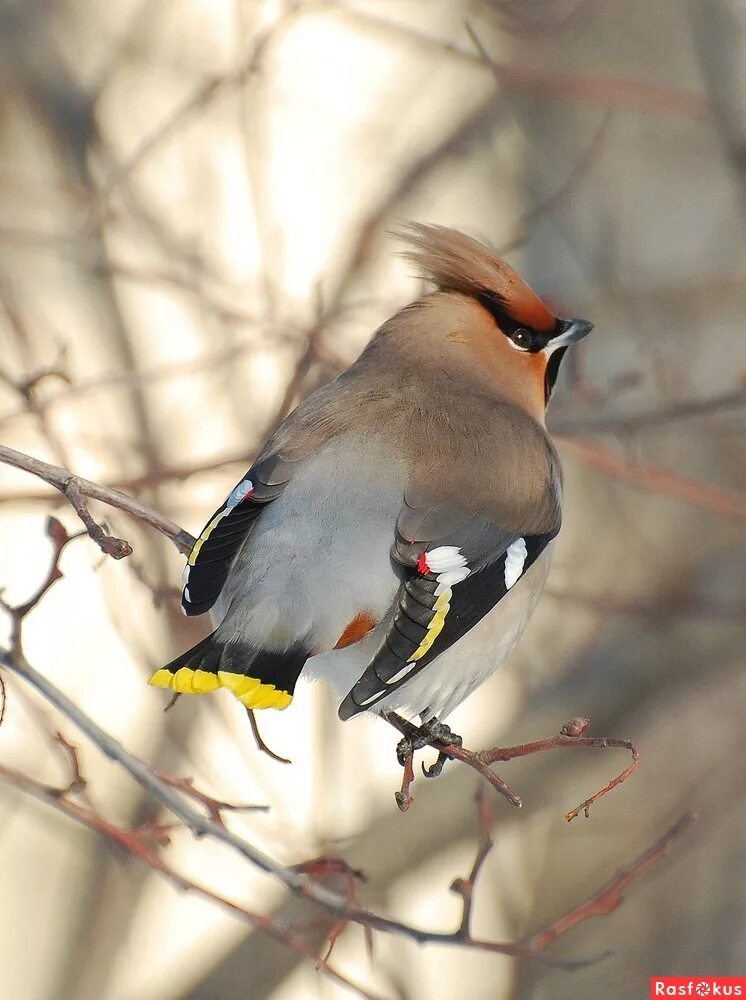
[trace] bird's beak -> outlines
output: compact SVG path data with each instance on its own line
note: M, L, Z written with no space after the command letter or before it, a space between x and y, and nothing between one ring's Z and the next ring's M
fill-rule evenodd
M549 344L552 348L569 345L576 343L588 335L593 330L593 324L585 320L579 319L571 320L560 320L558 324L558 333L550 339Z

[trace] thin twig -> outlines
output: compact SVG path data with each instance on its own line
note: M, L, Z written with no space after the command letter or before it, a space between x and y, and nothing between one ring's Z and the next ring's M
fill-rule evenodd
M595 74L566 74L540 70L523 65L499 63L490 55L472 27L467 23L465 28L477 52L477 58L491 71L497 83L504 87L515 91L541 94L551 100L604 107L610 109L683 116L702 121L710 120L713 116L713 107L707 97L694 91L654 84L630 78L616 78Z
M108 534L104 526L97 524L90 512L78 485L78 481L75 477L71 477L63 491L65 497L73 508L84 525L88 534L104 553L117 560L124 558L132 554L133 550L131 545L125 540Z
M555 435L555 439L561 441L572 457L606 476L651 492L672 498L711 512L723 517L738 520L746 520L746 497L738 492L682 476L666 468L640 462L602 445L579 438Z
M586 966L597 959L567 960L534 950L522 943L499 942L473 938L466 939L458 932L446 933L432 931L386 917L351 904L347 899L317 883L304 874L281 865L250 843L191 807L179 792L155 774L151 768L129 753L55 686L25 660L18 662L7 651L0 649L0 663L25 680L87 736L105 756L115 761L146 791L171 812L197 837L209 837L231 848L263 872L277 879L295 894L312 901L328 912L350 923L356 923L382 932L396 934L422 944L428 943L456 946L503 955L532 959L556 967L570 970ZM143 849L142 839L125 845L158 871L163 871L164 863L152 846ZM119 828L111 827L113 837L122 837ZM0 774L7 774L7 770L0 766Z
M591 917L611 914L623 901L622 894L629 884L671 853L676 840L695 822L700 818L699 812L695 810L686 814L653 846L629 865L623 868L609 883L588 899L544 929L525 938L523 942L538 951L543 951L569 930Z
M246 708L246 710L253 736L258 749L272 759L280 763L291 765L292 761L277 754L268 747L260 733L254 710Z
M612 431L619 433L637 432L687 419L735 410L746 406L746 389L742 386L722 394L702 399L685 399L654 409L641 412L622 414L607 414L595 412L587 416L569 416L558 415L550 418L549 423L552 430L565 435L573 435L579 432L592 433L605 433Z
M563 183L552 193L523 215L513 227L514 235L500 244L496 251L501 257L518 248L526 239L526 235L554 208L566 200L571 193L586 175L590 168L596 161L609 133L609 128L614 118L613 111L607 111L589 143Z
M83 792L87 787L87 781L83 774L77 747L70 743L59 730L55 734L56 741L66 755L70 768L71 774L71 778L68 784L63 788L58 791L61 796L76 794Z
M144 523L156 529L170 539L182 554L189 554L194 544L195 538L168 518L136 499L113 489L73 475L69 471L24 454L8 447L0 445L0 462L10 465L28 472L42 479L57 489L73 503L67 495L67 490L72 486L74 496L85 496L131 514ZM87 531L91 534L90 526L83 518ZM124 542L120 538L116 542Z
M184 793L188 797L204 806L212 822L221 827L226 827L222 815L223 811L240 812L265 812L269 811L269 806L252 804L240 805L218 800L195 787L192 778L180 778L152 767L152 773L162 781Z
M0 763L0 777L18 789L49 805L102 836L143 863L149 868L162 876L181 892L191 892L218 906L233 916L288 948L300 957L314 963L317 969L334 981L349 988L367 1000L382 1000L379 994L373 994L329 965L325 958L320 963L314 948L292 929L265 915L257 914L183 875L166 862L157 847L164 842L158 831L147 827L125 828L112 823L88 806L79 804L68 798L71 789L48 786Z
M53 550L49 568L46 575L37 589L26 601L18 605L11 605L6 602L0 590L0 606L11 618L10 656L22 657L22 629L24 620L37 605L57 580L61 579L63 575L59 567L59 561L62 553L67 544L80 536L71 536L57 518L51 516L47 519L46 533L52 544Z
M501 86L518 93L538 94L549 100L650 114L676 115L700 121L713 119L714 109L708 98L699 92L683 88L650 83L639 79L590 74L559 73L536 68L524 63L499 63L489 55L469 24L464 25L477 51L452 42L444 40L404 23L337 0L336 9L346 16L371 28L408 40L424 49L430 54L436 51L444 52L465 63L486 65Z
M343 877L345 896L349 904L355 904L357 900L357 891L359 884L367 881L367 877L364 872L353 868L342 858L330 856L323 856L293 866L293 870L307 874L316 880ZM317 968L328 961L336 943L341 934L348 925L348 921L344 918L340 918L332 924L326 935L327 948ZM363 927L369 945L370 928Z
M410 791L410 787L414 780L413 759L413 753L409 753L405 758L402 773L402 783L400 791L395 793L395 800L398 807L401 812L407 812L415 801Z
M477 790L475 797L480 834L480 840L474 863L467 878L456 879L451 885L451 891L461 896L463 903L463 909L460 924L456 934L467 940L471 937L471 919L476 882L483 865L494 845L492 838L492 828L493 818L490 804L484 791L484 787L480 785Z
M469 766L483 777L509 802L518 808L522 807L522 799L492 769L492 764L552 750L570 747L580 747L594 749L623 748L632 754L632 763L604 787L564 815L568 822L584 811L587 818L591 805L628 779L639 766L639 749L633 741L612 738L590 737L582 735L590 723L590 719L578 717L567 722L556 736L525 744L508 747L497 747L477 752L456 744L443 744L434 739L428 743L438 751L438 759L433 767L428 770L423 767L423 771L429 778L438 775L446 760L455 759ZM391 711L385 715L386 720L406 737L421 733L416 726ZM406 775L402 787L402 792L410 790ZM401 792L396 795L398 802Z
M513 805L520 808L522 804L520 797L515 794L503 780L480 759L480 755L455 744L451 745L443 745L434 740L428 744L435 748L439 755L435 765L427 771L423 765L423 772L429 777L433 777L440 773L443 763L449 759L456 759L470 766L479 773L502 795ZM405 737L411 737L419 733L418 727L392 711L385 714L385 719ZM406 791L404 780L402 787L402 792Z

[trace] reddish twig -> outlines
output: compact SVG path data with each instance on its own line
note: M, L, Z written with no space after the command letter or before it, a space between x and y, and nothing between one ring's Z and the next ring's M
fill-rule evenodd
M413 752L406 756L403 767L403 772L401 790L395 793L395 799L398 807L401 812L406 812L413 805L414 799L410 792L410 787L414 780L413 759Z
M90 806L80 804L69 798L70 788L57 788L44 784L0 763L0 777L20 790L46 803L100 835L162 876L180 891L191 892L218 906L233 916L288 948L300 958L313 962L317 969L334 981L347 987L368 1000L381 1000L379 995L373 994L329 965L326 960L319 962L315 949L293 930L265 915L257 914L181 874L164 859L158 848L164 844L164 840L153 827L144 826L131 828L121 827L107 820Z
M682 476L665 468L637 461L601 445L578 438L569 438L556 436L571 453L578 460L607 476L654 493L673 498L724 517L739 520L746 519L746 497L737 492Z
M459 878L453 881L450 887L451 891L461 896L463 903L462 917L456 934L465 940L469 940L471 936L471 919L476 881L483 865L494 845L492 838L492 829L493 819L491 807L484 792L483 786L479 786L475 796L480 834L480 841L474 863L467 879Z
M71 772L71 778L67 786L59 790L61 795L69 795L84 791L87 787L87 781L83 775L77 747L67 741L61 732L57 731L55 735L55 739L67 757Z
M350 905L356 904L358 885L367 881L367 877L364 872L353 868L342 858L324 856L292 866L294 871L307 874L318 881L341 877L344 882L344 894L347 901ZM326 964L339 937L350 922L342 916L333 923L326 935L327 947L326 952L317 965L317 969L321 966ZM372 942L370 936L370 927L363 927L369 952L372 947Z
M292 761L277 754L269 748L262 737L258 727L254 711L246 707L246 710L253 736L258 749L272 759L280 763L291 765Z
M581 593L571 589L562 589L550 586L545 589L545 595L609 615L631 615L655 618L677 617L684 618L699 618L741 622L746 620L746 602L725 602L697 596L689 593L669 592L634 597L615 593Z
M438 751L438 760L429 770L422 768L427 777L436 777L447 760L454 759L466 764L476 771L513 805L520 808L523 800L492 769L491 764L547 751L569 747L582 747L594 749L622 748L629 750L632 755L632 763L599 791L565 814L565 819L569 822L582 811L588 816L591 805L614 788L626 781L639 766L639 749L633 741L619 739L583 736L591 720L578 717L565 724L556 736L530 743L507 747L496 747L488 750L476 752L455 744L441 744L434 740L428 743ZM420 731L414 725L390 711L385 717L403 736L411 736ZM401 792L397 794L397 802L404 791L408 794L412 778L407 781L406 774ZM407 807L411 805L411 795Z
M218 800L194 787L193 778L180 778L152 767L152 773L160 780L166 784L177 789L204 807L211 821L224 829L225 825L222 814L224 811L239 812L247 812L252 811L265 812L269 811L269 806L249 804L245 805L238 805Z
M568 823L582 811L588 817L591 805L614 788L626 781L639 766L639 749L633 741L611 738L588 737L583 735L590 723L590 719L577 717L564 725L557 736L551 738L507 748L495 748L478 755L484 764L489 765L497 761L505 761L546 751L568 747L582 747L594 749L620 748L629 750L632 756L632 763L605 786L564 815Z
M465 28L477 52L476 58L491 71L497 83L510 90L541 94L551 100L603 107L609 109L636 111L644 113L675 114L703 121L713 118L713 107L707 97L694 91L654 84L631 78L614 78L597 74L568 74L541 70L517 64L500 63L493 59L471 26L467 23ZM467 55L458 49L459 54Z
M459 946L491 953L532 959L558 968L573 969L588 965L592 960L563 960L522 943L498 942L463 936L461 932L443 933L426 930L355 906L346 898L330 891L306 875L280 865L249 842L237 836L225 826L214 822L191 807L181 795L190 793L175 782L165 782L149 767L130 754L25 660L21 662L0 648L0 662L23 678L88 736L107 757L118 762L142 788L152 795L198 837L207 836L231 848L262 871L275 877L299 897L310 900L335 917L387 933L397 934L414 942ZM123 830L73 803L67 811L127 849L157 871L169 875L180 888L194 888L193 884L168 868L156 849L157 841L152 828ZM0 774L18 785L27 780L0 764ZM266 919L250 915L254 925L273 935L276 931L275 925L261 923ZM229 908L235 906L199 886L195 890ZM54 799L67 804L71 801L63 796ZM53 802L47 790L43 797ZM527 745L517 750L528 752Z
M66 545L77 537L69 535L65 528L57 518L50 516L46 524L46 533L52 543L53 551L49 569L44 579L32 596L20 605L10 605L4 599L0 590L0 607L11 617L10 652L13 658L23 658L22 641L21 637L24 619L36 607L47 592L57 580L61 579L63 575L59 567L59 560Z
M624 414L593 413L587 416L554 416L549 423L553 430L566 434L574 434L578 432L601 433L612 431L619 433L636 432L686 419L739 409L746 405L746 389L740 385L737 389L704 399L685 399L653 410Z
M701 816L696 810L686 814L653 846L629 865L624 868L604 887L546 928L525 938L524 943L539 952L543 951L568 931L591 917L611 914L623 901L623 891L637 878L651 868L670 853L676 840Z

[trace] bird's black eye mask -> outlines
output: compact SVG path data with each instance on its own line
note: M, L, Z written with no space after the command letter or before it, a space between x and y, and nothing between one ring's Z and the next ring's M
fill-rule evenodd
M498 328L505 336L509 337L517 348L526 353L538 353L546 347L550 341L565 332L570 324L567 320L557 319L551 331L539 331L525 324L519 323L508 314L501 300L492 293L483 293L478 297L480 302L492 315ZM547 363L544 379L544 388L545 404L548 402L557 380L562 360L567 350L567 346L560 346L550 353Z
M511 340L517 348L527 353L537 353L545 348L550 341L564 331L565 320L556 320L553 330L547 331L539 331L524 322L517 322L506 310L505 305L501 299L493 293L485 292L478 295L478 300L482 306L488 310L493 317L500 331Z

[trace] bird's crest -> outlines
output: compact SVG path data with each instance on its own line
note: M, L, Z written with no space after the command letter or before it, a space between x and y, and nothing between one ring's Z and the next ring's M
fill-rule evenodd
M441 290L458 292L478 298L488 297L515 321L541 331L553 329L556 318L533 290L505 261L480 242L457 231L443 226L408 223L393 233L409 245L401 255L414 266L421 277L432 282Z

